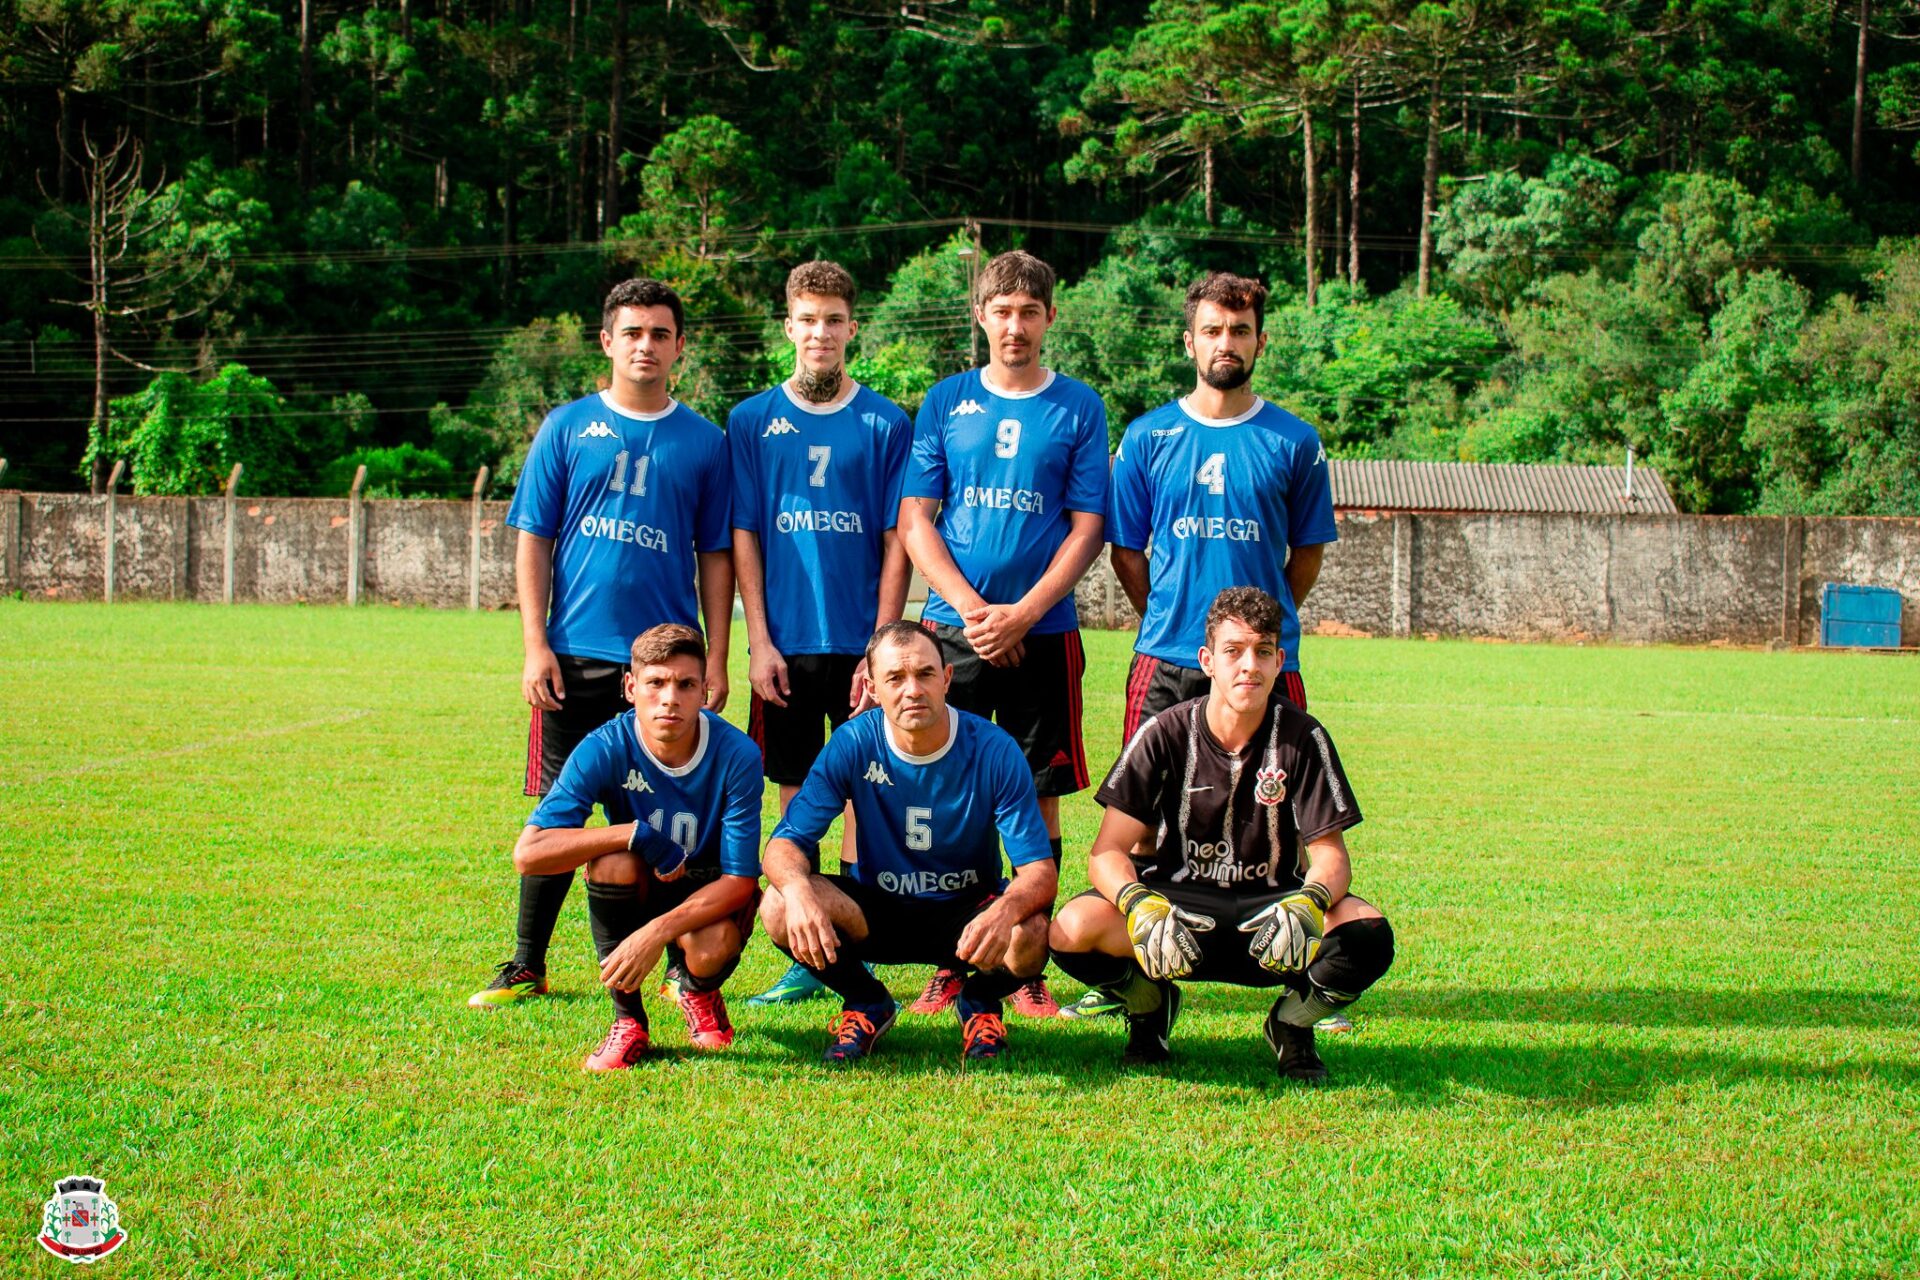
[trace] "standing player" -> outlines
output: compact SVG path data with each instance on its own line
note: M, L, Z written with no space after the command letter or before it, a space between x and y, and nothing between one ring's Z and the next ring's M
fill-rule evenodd
M757 750L749 738L704 707L708 653L697 630L670 623L650 629L633 641L624 689L634 707L585 735L530 818L514 850L515 866L525 875L555 875L586 866L589 914L595 946L617 1016L603 1041L584 1063L586 1071L618 1070L632 1066L649 1048L648 1019L638 990L670 944L684 956L673 976L693 1046L716 1050L732 1044L733 1032L720 991L752 929L759 874L760 805L763 783ZM610 825L589 829L585 825L597 803Z
M767 775L777 784L782 815L821 750L826 732L845 722L864 700L865 643L875 629L902 616L910 570L894 529L912 428L902 409L845 375L845 348L859 328L851 316L857 287L848 272L835 263L816 261L797 266L788 276L785 333L796 349L792 378L740 404L729 416L727 433L733 473L733 556L750 644L751 730L763 753ZM824 990L806 969L796 964L753 1004L770 1004L805 999ZM849 814L843 837L843 862L853 860L855 823Z
M1264 346L1265 287L1256 280L1217 272L1192 286L1187 293L1184 343L1198 370L1193 393L1145 414L1128 427L1114 462L1107 525L1113 571L1141 619L1126 691L1122 741L1130 741L1145 719L1208 690L1206 674L1196 666L1208 601L1228 586L1249 584L1265 590L1282 604L1283 695L1305 710L1307 698L1298 667L1299 629L1297 610L1317 579L1326 543L1337 539L1325 453L1312 426L1251 392L1250 377ZM1070 1017L1089 1017L1120 1012L1101 992L1091 991L1066 1011ZM1328 1029L1349 1029L1343 1018Z
M946 705L953 674L937 642L914 623L896 621L877 630L868 645L869 682L879 707L849 721L833 734L768 844L765 859L769 886L761 913L773 940L845 1000L824 1057L832 1065L863 1058L893 1022L898 1008L887 990L862 963L927 963L957 959L974 971L962 980L955 1007L963 1029L963 1060L998 1060L1007 1050L1000 1001L1041 972L1046 960L1047 917L1059 883L1029 769L1016 742L989 722ZM858 816L861 853L852 871L824 877L813 870L821 837L849 801ZM1001 875L1001 846L1015 875L1007 882Z
M919 412L900 512L900 532L908 554L932 588L922 618L954 663L953 705L992 718L1020 744L1032 772L1057 865L1060 852L1059 797L1085 788L1089 781L1082 738L1081 685L1085 662L1072 592L1101 547L1108 494L1108 441L1105 408L1092 388L1040 365L1042 342L1055 317L1052 268L1029 254L1015 250L990 260L975 287L975 317L989 338L989 366L951 376L932 387ZM951 1003L959 989L959 969L948 963L936 972L912 1010L931 1013ZM1029 1016L1050 1016L1059 1010L1038 977L1015 997L1015 1010Z
M1263 1030L1284 1078L1316 1082L1327 1074L1315 1046L1314 1023L1350 1003L1388 971L1393 957L1393 931L1377 908L1350 894L1351 864L1342 832L1362 819L1327 731L1274 689L1283 664L1277 640L1286 615L1277 599L1253 587L1235 587L1219 593L1207 614L1200 661L1210 683L1207 695L1166 708L1130 739L1096 798L1106 809L1089 858L1091 889L1065 905L1051 928L1052 957L1062 970L1105 992L1125 1009L1129 1026L1128 1061L1164 1062L1182 998L1174 978L1286 989L1271 1007Z
M510 508L507 523L517 529L516 572L525 657L521 690L532 710L525 778L526 795L544 795L577 742L623 709L624 666L635 635L663 622L693 625L704 615L710 644L705 673L708 707L723 710L733 582L729 543L729 487L726 442L718 428L671 397L668 378L685 345L683 306L675 291L656 281L636 279L619 284L606 296L600 342L611 363L609 388L550 412L533 441ZM572 869L555 874L521 874L515 953L468 1004L493 1009L546 991L546 953L556 919L574 878Z

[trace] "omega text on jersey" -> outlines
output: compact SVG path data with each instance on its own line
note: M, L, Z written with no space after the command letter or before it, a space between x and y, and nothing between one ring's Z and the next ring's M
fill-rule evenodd
M664 553L669 550L669 541L666 533L659 528L629 520L619 520L605 516L586 515L580 521L579 532L582 537L607 539L639 546Z
M1029 489L1005 487L998 488L967 485L962 490L962 506L1021 511L1030 514L1045 514L1045 499L1043 494Z
M1257 520L1231 517L1209 516L1180 516L1173 521L1171 532L1175 538L1214 539L1241 542L1263 542L1261 525Z

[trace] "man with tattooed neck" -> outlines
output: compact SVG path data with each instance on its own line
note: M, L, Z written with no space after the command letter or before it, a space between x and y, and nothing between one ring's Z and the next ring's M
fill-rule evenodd
M816 260L797 266L787 278L785 333L796 349L793 376L741 404L729 416L727 431L734 479L733 552L750 645L750 732L762 750L767 776L777 784L782 815L823 748L826 733L866 707L865 643L876 629L901 617L911 570L894 528L913 427L902 409L846 375L846 348L859 329L853 318L856 283L839 264ZM812 973L797 965L752 1003L785 1003L823 993ZM850 811L843 826L842 863L854 861L855 825Z

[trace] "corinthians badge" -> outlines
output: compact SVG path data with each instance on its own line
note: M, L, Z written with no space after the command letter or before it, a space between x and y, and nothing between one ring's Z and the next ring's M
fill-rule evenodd
M1258 769L1254 793L1256 801L1262 805L1270 807L1278 804L1286 798L1285 771L1275 766Z
M50 1253L76 1264L91 1264L113 1253L126 1241L126 1233L120 1228L117 1205L104 1194L104 1181L89 1177L77 1176L61 1179L55 1184L53 1197L43 1205L43 1227L37 1241Z

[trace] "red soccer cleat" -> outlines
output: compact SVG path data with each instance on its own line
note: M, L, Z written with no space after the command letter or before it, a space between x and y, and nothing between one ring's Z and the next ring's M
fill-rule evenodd
M631 1067L649 1052L650 1042L647 1028L634 1018L622 1015L616 1018L604 1039L596 1050L588 1056L583 1064L583 1070L594 1072L626 1069Z
M690 1042L696 1048L704 1050L716 1050L728 1048L733 1043L734 1033L722 995L718 990L704 992L688 990L682 987L678 995L678 1003L686 1021Z
M1028 1018L1051 1018L1060 1016L1060 1007L1048 989L1043 977L1036 976L1014 991L1010 997L1014 1012Z
M941 967L935 971L919 996L909 1008L909 1012L915 1014L937 1014L949 1008L957 997L965 980L964 972L957 969Z

